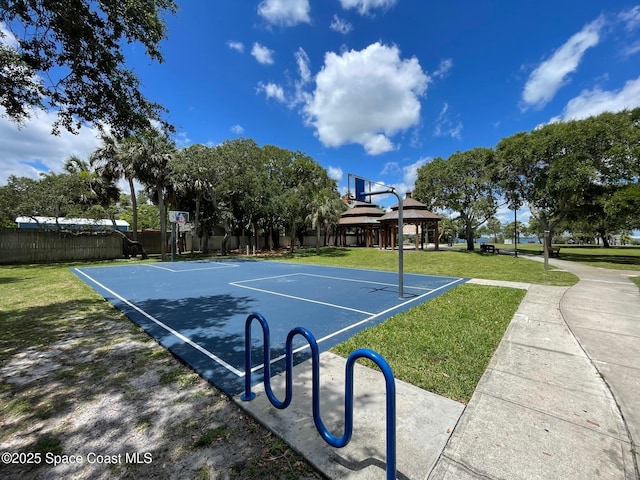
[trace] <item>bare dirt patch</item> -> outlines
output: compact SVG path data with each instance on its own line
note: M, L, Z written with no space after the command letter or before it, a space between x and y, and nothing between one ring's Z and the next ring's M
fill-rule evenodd
M32 346L9 352L0 368L0 453L4 455L0 468L0 479L102 479L125 478L148 479L295 479L322 478L304 460L281 441L247 416L222 393L204 381L127 320L115 313L104 318L75 319L73 325L47 345Z

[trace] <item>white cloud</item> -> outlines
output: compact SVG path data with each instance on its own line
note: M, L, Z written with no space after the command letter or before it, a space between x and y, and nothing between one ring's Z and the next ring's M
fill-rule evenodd
M334 14L333 19L330 25L331 29L344 35L345 35L351 32L353 28L352 24Z
M252 48L251 54L259 63L264 64L273 64L274 62L273 57L274 51L264 46L259 43L255 42Z
M310 10L309 0L263 0L258 7L258 14L270 23L287 27L296 25L300 23L310 23L310 18L309 14Z
M309 65L310 61L308 56L304 49L300 47L295 54L296 62L297 63L301 81L302 84L307 84L311 79L311 73Z
M403 192L414 190L419 168L426 164L429 160L429 158L421 158L412 164L406 166L402 168L403 174Z
M617 16L618 20L625 24L625 29L629 32L637 29L640 25L640 5L637 5L621 12Z
M394 150L394 145L386 135L380 133L378 134L372 134L367 132L361 135L361 139L360 143L364 146L365 150L368 155L377 155L388 152Z
M295 93L289 106L292 108L299 104L303 104L308 100L309 96L308 92L305 89L307 85L311 82L312 76L309 64L311 63L305 50L301 46L295 54L294 54L298 68L299 80L295 80Z
M461 139L461 132L463 128L462 123L451 118L451 114L449 112L449 105L445 102L441 111L436 121L434 129L434 135L438 137L443 136L450 136L456 139Z
M257 89L258 93L264 92L267 98L273 98L283 103L285 102L285 97L283 88L279 85L273 83L269 83L265 84L260 82Z
M388 175L397 175L401 173L401 170L399 166L398 162L388 162L384 165L383 169L380 174L381 176Z
M180 148L185 147L191 144L193 142L192 141L188 136L186 132L182 131L183 132L177 132L174 136L174 140L176 144L176 146Z
M361 15L369 14L372 10L377 8L384 9L388 9L394 6L397 2L397 0L339 0L343 8L346 9L356 8Z
M400 167L399 162L387 162L384 167L380 175L385 176L401 177L401 180L396 182L383 182L387 184L391 183L398 193L403 194L408 191L412 191L415 187L415 182L417 178L419 168L426 164L431 159L428 157L424 157L411 164Z
M233 126L230 128L231 132L237 135L241 135L243 134L245 130L244 129L241 125L237 124Z
M19 44L18 40L12 32L6 28L6 24L0 20L0 44L10 47L17 50Z
M622 53L625 57L629 57L634 55L640 52L640 40L639 40L625 47Z
M440 78L440 79L444 78L451 69L453 67L453 63L452 59L448 58L441 61L438 68L432 75L434 77Z
M640 77L634 80L628 80L621 90L608 91L604 91L597 87L592 90L583 90L580 95L570 100L564 109L562 114L551 119L551 122L582 119L605 112L617 112L626 109L632 109L640 106Z
M498 219L502 225L513 224L514 220L514 210L509 209L508 205L501 205L498 209L495 215ZM525 224L529 224L530 220L532 216L529 209L526 206L517 211L517 222ZM513 238L513 234L509 231L511 238Z
M338 182L342 180L344 173L343 175L343 170L339 167L334 167L330 166L327 168L328 176Z
M337 147L351 143L362 144L368 154L374 155L394 150L390 137L420 123L420 98L426 91L430 78L425 74L416 58L401 59L399 49L395 46L387 46L375 43L360 51L351 50L339 55L333 52L327 52L322 70L317 74L315 91L309 95L303 108L306 123L316 128L316 135L325 146Z
M98 130L84 125L75 136L63 129L58 136L51 134L52 125L56 120L56 114L42 111L32 112L31 119L25 121L24 126L20 128L4 116L4 110L0 110L0 170L0 184L5 184L7 179L11 175L38 178L38 171L50 172L61 172L63 163L69 156L74 155L86 160L101 144Z
M233 50L235 50L240 53L243 53L245 48L243 43L238 41L227 41L227 46Z
M604 23L603 17L599 18L588 24L579 32L573 35L568 41L555 51L551 57L540 64L530 75L525 85L522 95L523 109L530 107L542 108L551 100L562 86L567 83L567 76L576 71L581 60L587 49L596 46L600 40L600 32Z

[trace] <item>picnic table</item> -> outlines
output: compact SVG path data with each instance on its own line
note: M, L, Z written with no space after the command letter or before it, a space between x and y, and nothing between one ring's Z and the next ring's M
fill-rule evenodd
M482 243L481 245L480 243L480 248L481 252L494 253L499 253L499 249L496 248L495 245L491 244Z

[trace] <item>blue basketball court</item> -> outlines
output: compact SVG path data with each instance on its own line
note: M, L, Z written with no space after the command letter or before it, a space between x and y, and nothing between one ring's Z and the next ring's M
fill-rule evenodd
M315 335L321 351L327 350L361 330L377 324L398 313L428 300L465 281L460 278L405 274L403 299L398 296L398 273L391 272L277 262L233 259L79 268L72 271L159 342L214 385L230 395L243 392L244 380L245 320L250 313L260 312L269 323L271 338L272 375L284 370L283 356L287 334L295 327L305 327ZM262 331L255 321L252 332L253 379L256 384L262 381ZM295 364L303 361L309 352L304 338L297 338Z

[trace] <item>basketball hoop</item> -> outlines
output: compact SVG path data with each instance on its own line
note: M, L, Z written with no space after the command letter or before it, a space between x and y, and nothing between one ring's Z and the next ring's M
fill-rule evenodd
M175 224L183 226L188 222L189 218L189 214L188 212L178 211L169 211L169 219L170 223L175 223Z

